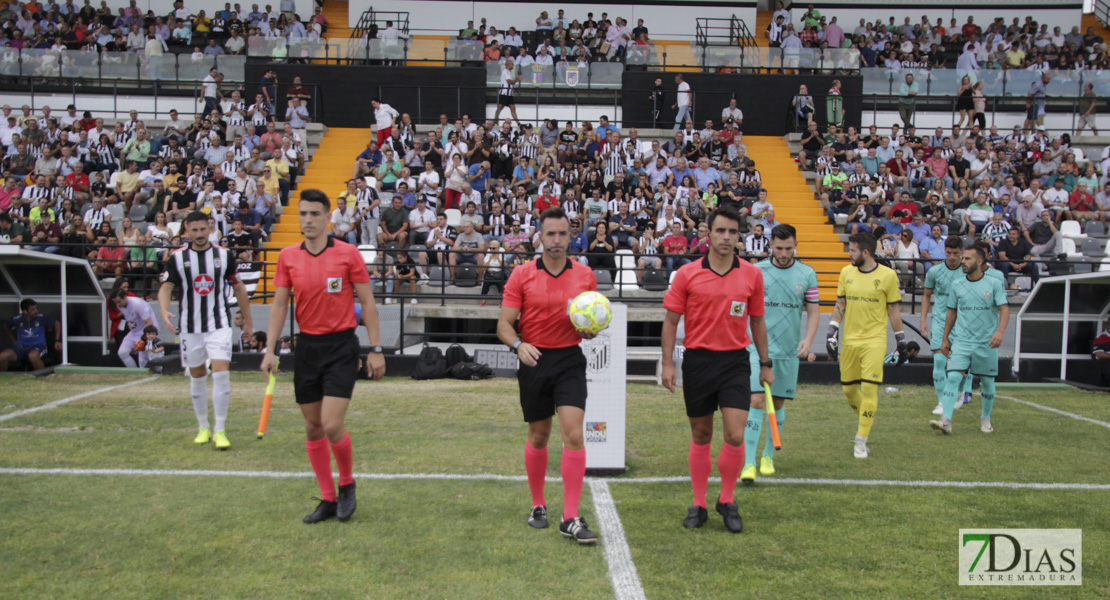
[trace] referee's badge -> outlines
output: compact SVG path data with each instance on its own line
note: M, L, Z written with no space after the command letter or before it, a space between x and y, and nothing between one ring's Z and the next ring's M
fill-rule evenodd
M729 312L730 316L739 317L744 317L746 314L746 302L738 301L733 301L731 304L730 310Z
M342 290L342 277L327 277L327 289L328 293L340 293Z

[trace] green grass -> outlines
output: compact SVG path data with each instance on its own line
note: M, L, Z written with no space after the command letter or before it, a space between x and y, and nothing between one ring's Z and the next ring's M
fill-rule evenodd
M360 509L352 523L305 526L298 520L312 508L316 485L310 477L277 479L181 476L82 476L0 475L0 537L0 596L155 597L305 597L318 595L387 598L606 598L612 593L601 548L577 548L552 530L534 531L524 525L528 501L526 484L513 481L362 480L359 489ZM768 485L741 488L737 493L747 528L741 536L728 535L714 513L707 528L689 533L678 525L691 498L688 483L623 483L617 477L610 485L648 598L707 598L766 595L788 598L1032 597L1099 598L1110 596L1110 491L1089 491ZM935 401L930 388L911 388L881 397L866 462L850 456L856 423L837 386L801 386L799 397L788 405L783 450L775 456L780 478L1109 483L1110 430L1002 399L996 401L993 436L978 433L978 400L955 413L955 435L943 438L927 427ZM293 402L291 375L280 376L268 432L261 442L254 437L265 381L261 374L235 373L228 431L234 447L224 454L190 444L196 429L185 377L169 377L0 422L0 467L253 470L307 472L301 415ZM523 434L515 381L419 382L394 377L381 382L359 382L348 420L357 472L522 475ZM1084 587L997 590L956 586L957 529L986 527L1083 528ZM689 433L680 396L653 386L628 387L628 477L685 477ZM0 379L0 415L128 381L128 377L62 376ZM1104 421L1110 419L1106 396L1084 392L1007 388L1002 393ZM561 486L547 484L553 518L561 508ZM559 444L553 442L549 475L558 477ZM581 504L587 521L594 515L588 488Z

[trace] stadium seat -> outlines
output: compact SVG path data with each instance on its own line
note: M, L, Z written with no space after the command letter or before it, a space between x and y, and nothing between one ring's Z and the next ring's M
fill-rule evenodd
M438 265L432 265L429 269L427 285L435 287L444 287L450 283L449 273L446 268Z
M182 221L173 221L166 224L173 237L179 235L182 227Z
M652 291L666 291L668 288L668 279L665 271L648 267L645 272L643 279L642 286L645 290Z
M841 226L846 226L849 216L848 214L841 213L837 213L833 215L835 224Z
M1067 255L1070 258L1074 257L1081 256L1081 253L1077 249L1075 241L1069 238L1062 238L1062 245L1063 253Z
M122 220L124 216L124 205L119 203L115 204L110 204L105 207L110 216L113 225L118 225Z
M635 270L636 262L634 253L628 249L621 249L616 251L615 261L618 270Z
M1066 238L1070 238L1078 241L1086 239L1087 236L1083 234L1079 222L1074 220L1063 220L1060 225L1059 230L1062 236Z
M1073 145L1070 149L1074 154L1076 163L1082 167L1086 165L1087 159L1084 152L1081 148Z
M1107 256L1103 245L1099 240L1091 239L1084 239L1080 248L1083 255L1090 258L1103 258Z
M636 278L635 272L633 268L620 268L617 272L615 287L626 291L639 289L639 284Z
M1086 257L1072 263L1072 273L1078 274L1094 272L1094 262Z
M1110 271L1110 257L1103 259L1100 265L1099 270L1101 272Z
M140 221L144 221L149 212L148 205L137 203L132 206L128 216L136 223Z
M407 249L408 254L410 262L414 263L414 264L419 262L419 255L422 253L427 251L427 247L424 245L410 245Z
M447 225L453 227L457 228L460 226L462 213L459 209L445 209L444 213L447 219Z
M1032 289L1032 281L1031 277L1027 276L1020 276L1014 279L1014 288L1020 291L1028 291Z
M369 265L373 264L377 258L376 246L372 244L360 245L358 247L359 252L362 257L364 264Z
M475 287L479 285L479 281L476 266L471 264L456 265L455 272L455 277L454 284L458 287Z
M1084 227L1084 234L1089 237L1094 238L1107 238L1105 227L1103 223L1098 221L1088 221Z
M610 271L606 269L595 269L594 272L597 283L597 288L599 292L609 291L613 289L613 283Z
M118 181L119 175L119 171L112 172L106 185L109 190L114 194Z

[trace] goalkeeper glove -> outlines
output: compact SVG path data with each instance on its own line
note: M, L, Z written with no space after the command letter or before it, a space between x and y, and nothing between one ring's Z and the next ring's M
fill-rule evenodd
M895 339L897 348L896 352L898 359L896 364L902 364L909 358L904 332L895 332Z
M839 350L839 343L838 339L839 329L839 324L835 322L830 322L826 336L826 347L827 353L831 360L835 360L838 358Z

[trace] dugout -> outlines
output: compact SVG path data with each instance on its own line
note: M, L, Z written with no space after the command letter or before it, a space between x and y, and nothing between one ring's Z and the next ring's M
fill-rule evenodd
M1092 368L1094 362L1091 356L1092 342L1101 329L1100 324L1110 316L1110 272L1092 272L1040 279L1019 311L1016 320L1016 335L1013 363L1014 372L1022 381L1037 381L1043 379L1054 379L1099 385L1099 368Z
M55 318L61 323L63 346L61 356L50 356L46 364L71 363L94 364L107 352L107 341L105 333L107 318L106 298L87 260L27 250L13 245L2 245L0 252L0 317L6 320L20 313L19 304L24 298L33 298L38 304L39 312ZM0 349L10 347L10 340L7 335L0 334Z

